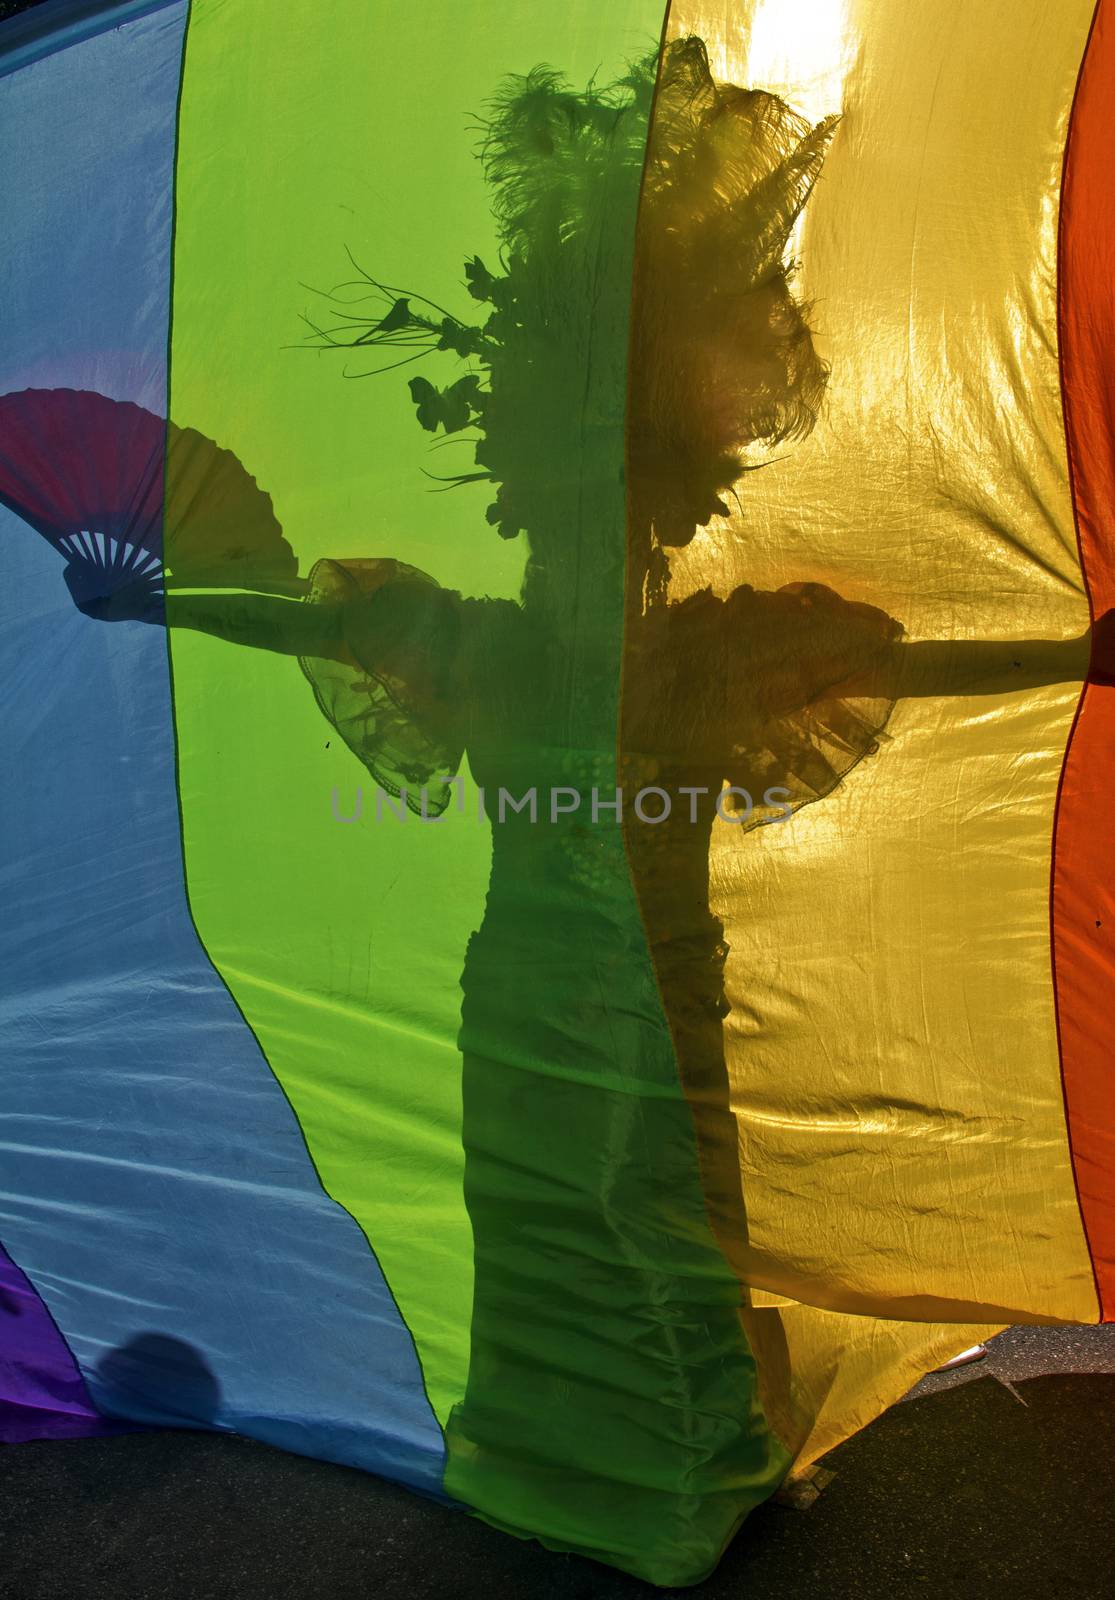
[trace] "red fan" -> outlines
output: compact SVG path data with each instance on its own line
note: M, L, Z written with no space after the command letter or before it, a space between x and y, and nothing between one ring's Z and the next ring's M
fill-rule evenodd
M164 572L180 585L279 588L297 578L297 559L283 535L269 499L234 454L193 429L182 429L137 405L87 391L30 389L0 396L0 501L35 528L67 560L66 581L79 608L102 615L105 601L126 591L139 605L133 616L161 603Z

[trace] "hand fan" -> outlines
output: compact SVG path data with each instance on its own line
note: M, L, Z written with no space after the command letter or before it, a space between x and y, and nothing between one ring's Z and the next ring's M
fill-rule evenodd
M283 536L270 500L234 454L194 429L182 428L133 403L117 401L95 392L64 389L28 389L0 396L0 501L26 521L67 560L66 581L79 608L102 616L109 597L127 598L128 606L112 615L145 615L162 602L165 574L181 586L274 587L297 577L297 559Z

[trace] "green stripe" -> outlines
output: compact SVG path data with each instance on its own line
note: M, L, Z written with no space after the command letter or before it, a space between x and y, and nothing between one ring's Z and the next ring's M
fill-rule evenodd
M363 775L290 660L176 631L173 644L186 859L197 926L290 1097L327 1190L362 1223L415 1338L433 1405L448 1432L448 1490L504 1526L597 1554L662 1581L692 1581L779 1469L752 1406L753 1366L737 1318L738 1288L708 1228L691 1127L617 828L504 828L493 869L491 836L469 810L437 824L331 820L333 787L347 812ZM415 423L402 372L346 382L360 358L298 351L300 310L326 310L300 283L328 288L351 276L345 247L369 270L476 318L462 282L466 254L498 263L494 223L470 125L504 75L551 61L576 84L612 76L655 44L662 8L645 0L622 5L440 4L416 13L402 4L292 2L270 30L245 8L195 0L182 114L171 415L230 446L267 489L305 572L316 558L398 557L466 595L515 599L523 582L524 540L502 541L485 523L486 485L435 495L424 472L470 471L471 450L455 444L433 456ZM523 475L543 497L537 545L563 549L561 582L546 603L557 652L531 619L494 646L470 759L487 786L614 783L624 584L623 412L634 200L626 230L605 218L583 305L568 308L569 338L590 327L591 358L574 404L560 376L524 397L520 414L554 415Z

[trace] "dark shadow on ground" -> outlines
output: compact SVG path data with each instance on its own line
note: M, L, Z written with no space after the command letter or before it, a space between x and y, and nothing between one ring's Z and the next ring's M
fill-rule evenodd
M535 1598L548 1600L622 1600L661 1592L579 1558L556 1555L365 1475L218 1434L154 1432L111 1439L15 1446L0 1454L0 1595L4 1600L367 1600ZM1115 1520L1111 1506L1115 1455L1115 1373L1070 1371L1021 1377L1057 1339L1070 1346L1062 1361L1110 1364L1113 1330L1014 1330L996 1357L895 1408L827 1458L837 1475L808 1512L768 1504L751 1518L709 1583L683 1593L712 1600L776 1594L779 1600L895 1600L924 1595L979 1600L1009 1592L1013 1600L1107 1597L1115 1592ZM1017 1370L1007 1382L993 1369L1007 1362Z
M155 1332L144 1332L109 1353L97 1364L97 1403L103 1409L108 1405L121 1417L142 1417L151 1413L188 1427L210 1422L219 1412L221 1395L220 1384L201 1352L183 1340Z

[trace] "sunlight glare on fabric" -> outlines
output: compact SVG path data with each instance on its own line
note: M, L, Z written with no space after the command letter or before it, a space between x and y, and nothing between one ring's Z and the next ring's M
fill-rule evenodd
M799 113L814 121L842 110L844 80L854 55L853 42L855 35L848 31L847 0L757 0L747 52L746 83L784 96Z

